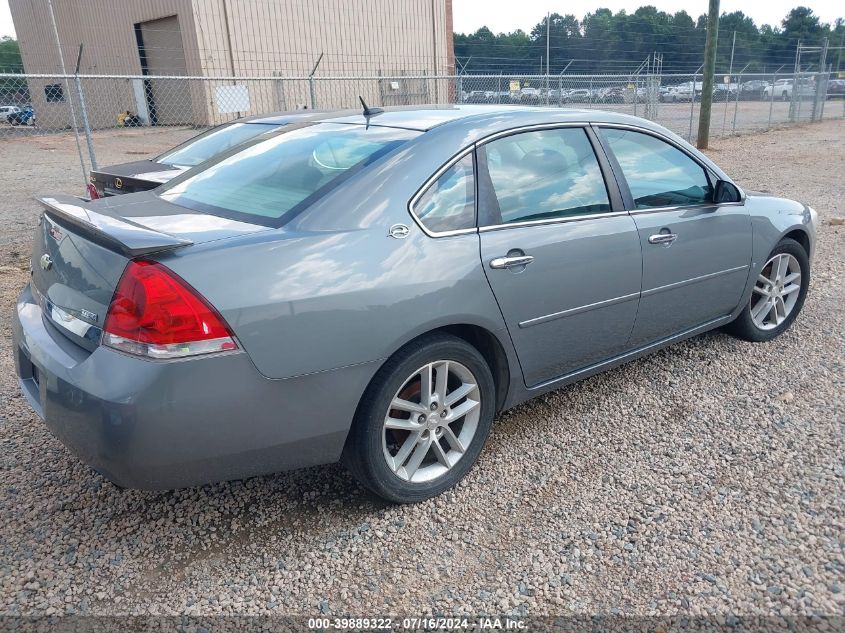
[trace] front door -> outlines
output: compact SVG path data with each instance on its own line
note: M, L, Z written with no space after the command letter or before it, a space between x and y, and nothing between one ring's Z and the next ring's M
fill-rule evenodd
M628 203L639 234L643 260L642 296L629 346L637 347L671 336L730 314L738 304L746 284L751 257L751 230L750 219L744 206L736 203L716 204L713 200L712 178L697 161L677 147L653 135L624 128L603 128L602 133L607 145L620 166L630 194Z
M532 387L619 354L624 348L635 320L641 283L641 252L636 226L631 216L612 204L600 165L584 127L570 127L520 132L491 141L478 149L480 249L485 273L498 302L516 349L526 385Z

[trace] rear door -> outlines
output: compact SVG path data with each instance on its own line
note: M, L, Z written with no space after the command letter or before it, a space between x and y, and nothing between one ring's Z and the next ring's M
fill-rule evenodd
M641 280L641 252L635 224L623 208L615 182L608 188L604 179L610 172L603 156L595 154L592 133L581 125L514 132L486 143L477 150L479 189L479 214L481 258L487 278L499 304L518 355L526 385L532 387L617 355L624 349L636 316Z
M741 203L716 204L713 200L714 179L703 166L689 154L666 139L647 132L623 127L601 127L602 137L624 176L623 193L637 228L642 249L642 295L630 345L636 347L676 334L730 314L738 304L745 287L751 258L751 226L747 211Z

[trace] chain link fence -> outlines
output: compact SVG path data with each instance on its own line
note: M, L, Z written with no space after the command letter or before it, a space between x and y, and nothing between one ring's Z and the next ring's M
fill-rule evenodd
M360 108L359 95L371 106L417 105L435 103L502 104L611 110L651 119L693 142L698 125L702 84L702 75L638 73L633 74L559 75L463 75L431 76L421 75L312 77L221 77L0 74L0 140L75 131L88 142L89 156L93 159L99 137L111 130L125 128L202 129L244 116L307 108L325 110ZM832 73L785 73L716 75L710 132L715 136L749 132L787 124L833 118L845 118L845 80Z

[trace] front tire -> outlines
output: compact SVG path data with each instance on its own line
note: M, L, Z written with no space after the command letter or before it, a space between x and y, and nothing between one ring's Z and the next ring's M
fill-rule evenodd
M756 279L750 300L736 320L728 326L728 331L740 338L753 342L764 342L772 340L780 335L790 327L803 307L810 281L810 266L808 254L798 242L788 238L780 241L771 253Z
M452 487L466 475L476 461L490 430L495 412L495 387L490 368L478 350L460 338L444 334L433 334L412 342L389 359L376 375L362 398L342 457L350 471L365 487L386 500L397 503L416 503L437 495Z

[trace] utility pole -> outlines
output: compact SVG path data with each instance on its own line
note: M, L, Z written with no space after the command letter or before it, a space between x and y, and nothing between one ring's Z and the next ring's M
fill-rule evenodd
M705 53L704 72L702 87L701 102L697 140L697 148L702 149L707 149L709 140L710 124L713 92L719 17L719 0L709 0ZM695 96L695 88L693 83L692 100Z

